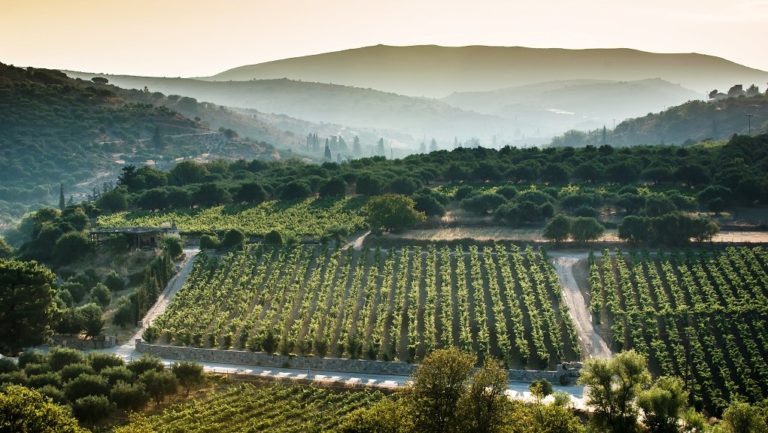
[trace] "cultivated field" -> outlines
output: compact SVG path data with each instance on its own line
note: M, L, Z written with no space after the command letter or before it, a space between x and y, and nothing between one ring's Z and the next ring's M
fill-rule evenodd
M561 297L561 289L555 271L540 251L498 244L492 247L416 247L399 250L334 250L318 246L279 248L257 246L219 258L201 255L189 280L154 326L160 331L161 342L202 347L237 348L304 355L344 357L417 362L433 349L454 346L476 353L481 360L488 355L503 359L509 368L553 368L559 361L579 359L577 337Z
M134 418L126 428L132 432L139 431L141 426L148 431L190 433L214 432L221 433L251 431L267 431L277 433L308 433L332 431L337 427L346 414L363 407L367 407L380 400L384 396L377 392L359 391L335 392L327 389L309 386L290 386L276 385L260 387L248 384L233 386L227 390L214 393L207 397L176 405L165 410L160 414L147 417ZM118 428L115 433L119 433L122 429Z
M649 253L611 254L606 250L601 255L590 257L591 309L596 320L602 323L610 337L609 341L616 350L632 348L648 356L652 371L658 374L676 375L685 379L697 404L710 409L722 409L740 395L752 401L761 401L768 392L768 341L765 332L768 327L768 251L763 247L730 249L698 252Z

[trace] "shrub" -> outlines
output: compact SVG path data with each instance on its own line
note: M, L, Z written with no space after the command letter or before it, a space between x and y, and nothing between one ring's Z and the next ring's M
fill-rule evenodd
M89 395L75 400L72 405L73 415L82 422L91 423L95 423L109 416L115 409L115 405L109 401L107 397L100 395Z
M82 321L82 327L88 337L95 337L101 334L104 324L102 317L102 311L100 307L94 303L90 303L80 307L77 311Z
M78 363L76 364L70 364L66 366L60 370L61 378L64 382L67 382L85 374L93 375L97 372L89 365L84 363Z
M164 247L169 254L173 259L177 259L183 255L183 246L180 238L175 236L167 236L163 238L163 243Z
M140 409L146 405L150 398L143 383L129 383L122 381L118 381L111 389L109 399L119 408L125 410L130 410L135 411Z
M81 302L87 292L86 287L80 282L71 280L64 283L60 286L60 290L69 292L71 296L75 303Z
M213 249L218 249L220 245L220 241L216 235L202 235L200 239L200 250Z
M114 292L124 290L125 288L125 282L121 276L114 271L112 271L104 278L104 283L109 290Z
M54 372L49 372L28 377L27 385L32 388L41 388L45 386L61 387L62 380L59 374Z
M46 363L39 364L27 364L24 369L25 373L30 376L40 374L47 373L51 371L51 366Z
M191 362L180 362L174 364L172 367L172 371L181 386L185 388L186 395L188 395L191 387L202 382L203 378L203 369L202 365Z
M123 296L118 301L116 310L112 320L114 324L123 328L136 322L136 307L127 296Z
M234 247L243 243L245 239L245 236L243 232L237 229L232 229L227 231L221 243L221 248L229 248Z
M140 375L148 371L154 370L157 371L164 371L164 366L162 362L159 358L153 356L147 355L142 355L139 359L132 361L127 364L127 368L135 374Z
M116 367L125 365L123 359L114 354L104 353L100 353L96 352L89 355L88 361L90 365L96 372L100 372L104 369L110 367Z
M280 232L276 230L272 230L265 235L264 239L264 243L274 245L281 245L283 242L283 238Z
M108 395L109 391L109 384L105 378L97 375L83 374L65 384L64 388L64 392L66 396L70 401L74 401L80 398L91 395Z
M39 393L51 399L55 403L65 405L67 401L63 391L59 386L49 385L45 385L37 389Z
M19 370L14 372L4 373L0 374L0 384L6 385L9 384L13 384L25 386L28 382L28 377L24 371Z
M66 307L72 307L74 304L74 299L69 291L64 289L59 289L57 292L57 297L61 303L62 304Z
M128 383L134 383L136 376L134 372L130 370L125 366L117 366L115 367L108 367L103 369L99 374L101 377L105 378L110 386L113 386L117 383L121 381Z
M19 370L19 366L12 360L7 358L0 358L0 374L13 372Z
M177 388L178 382L174 374L168 371L149 370L140 375L140 380L144 385L148 393L155 401L158 405L162 401L165 396L175 393Z
M29 351L25 351L19 354L18 361L18 366L23 369L28 364L40 364L47 363L46 355L38 351L31 350Z
M51 350L48 355L48 363L53 371L57 371L61 370L66 366L72 364L79 364L84 362L84 357L81 351L69 348L58 347Z
M111 293L107 286L99 282L91 291L90 295L92 300L102 307L106 307L110 303L111 299Z

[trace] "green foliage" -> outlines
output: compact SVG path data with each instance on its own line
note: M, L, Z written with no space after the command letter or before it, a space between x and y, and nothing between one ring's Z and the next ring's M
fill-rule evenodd
M127 368L131 371L138 376L148 371L157 371L159 372L164 370L164 366L159 358L148 355L142 355L140 358L132 361L127 364Z
M82 321L82 328L87 337L96 337L100 335L105 324L102 318L102 309L96 303L90 303L78 308L78 314Z
M50 401L38 392L19 386L7 386L0 393L0 416L4 427L16 432L55 433L86 433L64 407Z
M119 409L131 411L136 411L144 407L148 402L150 398L143 383L127 383L123 381L117 381L112 387L110 393L109 400L115 404Z
M64 387L64 392L68 400L73 402L80 398L93 395L98 395L105 396L109 394L109 385L105 378L97 375L83 374L67 382Z
M226 232L220 246L222 248L232 248L237 246L241 244L245 241L245 236L243 232L236 229L232 229Z
M50 334L54 311L54 301L55 291L52 286L56 276L47 268L35 262L28 262L0 259L0 327L0 353L8 355L16 355L22 348L42 344Z
M108 287L102 283L98 283L93 289L91 289L90 295L91 299L97 303L100 307L106 307L111 301L111 293Z
M115 292L120 291L125 289L125 281L116 271L111 271L106 275L104 279L104 283L110 291Z
M62 368L59 373L62 381L67 382L80 376L86 374L94 375L97 372L89 365L84 363L68 364Z
M99 375L105 379L111 387L112 387L119 382L133 383L136 378L136 374L125 366L118 366L114 367L107 367L100 371Z
M0 259L8 259L12 257L14 253L12 246L11 246L6 242L4 238L0 237Z
M571 219L570 226L570 235L575 242L584 242L598 239L603 234L605 229L603 225L598 222L595 218L587 217L575 217Z
M203 250L214 249L218 249L220 245L220 241L216 235L211 235L205 234L200 237L200 249Z
M593 412L592 422L599 428L612 432L633 432L636 428L638 411L636 404L636 400L642 388L650 382L651 378L644 356L632 351L627 351L619 354L610 360L602 359L591 359L586 362L579 379L580 383L589 387L586 404L592 408Z
M65 366L73 364L83 364L85 360L83 353L75 349L60 347L56 347L49 352L47 361L52 370L57 371L62 370Z
M140 382L143 384L147 392L155 401L157 405L163 400L165 396L175 393L179 382L172 372L168 371L160 371L152 369L144 372L139 377Z
M409 419L405 405L404 400L384 399L370 406L359 409L346 416L338 429L339 433L403 433L411 431L413 427L409 424Z
M163 246L170 256L171 258L176 259L180 258L183 254L183 247L181 239L178 237L171 236L167 236L163 238Z
M550 220L544 228L543 233L543 237L546 239L552 240L559 243L567 240L571 232L571 219L563 214L558 214Z
M724 433L763 433L768 431L768 414L765 408L762 408L742 402L733 402L726 410L723 415L723 419L721 427Z
M677 433L680 419L683 414L687 404L688 398L688 393L684 388L685 385L682 380L676 377L661 377L656 380L654 384L650 389L642 391L638 397L638 405L643 411L645 420L645 424L652 433Z
M415 209L415 202L410 198L405 196L393 194L386 194L371 199L366 206L365 211L368 221L369 226L374 230L400 231L417 223L425 220L425 215Z
M102 395L90 395L79 398L72 403L72 410L75 417L79 420L86 423L95 423L110 416L115 409L115 405L110 402L108 398Z
M45 354L39 351L33 350L27 350L22 352L18 356L18 364L19 368L25 368L29 364L47 364L47 358Z
M172 372L177 379L180 385L185 388L185 394L188 395L191 387L200 384L203 380L203 369L202 365L190 362L179 362L172 365Z

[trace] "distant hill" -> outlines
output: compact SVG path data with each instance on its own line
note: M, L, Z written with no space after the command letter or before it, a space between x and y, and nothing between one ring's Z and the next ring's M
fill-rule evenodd
M455 106L479 112L546 126L547 130L559 133L565 130L575 128L585 129L612 125L616 121L660 111L670 106L678 105L689 100L700 99L705 96L658 78L634 81L578 80L549 82L501 89L484 92L469 92L455 93L442 100Z
M216 81L239 81L283 78L370 88L407 95L441 98L456 92L485 91L542 82L584 79L620 81L633 81L657 77L699 92L725 87L736 83L760 85L768 81L768 72L751 68L717 57L693 53L669 54L652 53L629 49L589 49L581 50L478 46L446 47L431 45L401 47L378 45L373 46L280 60L238 67L207 78Z
M750 122L752 134L768 133L768 93L750 97L744 96L708 101L693 101L659 112L621 122L613 131L606 131L605 141L614 146L629 146L645 144L682 144L707 140L718 140L730 137L734 134L748 134ZM585 132L579 131L571 131L554 139L552 144L558 146L602 145L604 141L602 129ZM747 115L751 116L749 123Z
M454 137L507 135L520 126L509 120L460 109L435 99L410 97L381 91L347 86L289 80L285 79L217 82L191 79L105 75L111 82L120 86L141 89L146 86L152 91L182 95L231 107L253 109L262 112L280 114L316 123L329 123L373 130L384 136L410 135L410 144L423 137L435 137L444 142L453 142ZM94 76L90 74L69 72L73 76Z
M171 166L176 158L249 158L270 159L276 156L271 146L258 142L238 139L208 128L205 124L163 106L137 102L123 90L113 86L72 79L59 71L29 68L25 69L0 64L0 230L10 221L43 204L57 204L59 196L59 183L64 184L66 195L90 192L94 187L100 190L104 182L113 181L122 165L151 163L163 167Z

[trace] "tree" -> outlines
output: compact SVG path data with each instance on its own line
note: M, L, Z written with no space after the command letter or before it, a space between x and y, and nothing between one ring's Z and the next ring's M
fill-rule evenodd
M476 433L491 433L503 431L504 417L504 409L507 403L505 393L507 386L507 373L497 361L492 359L486 359L484 366L473 375L471 383L467 388L459 403L459 412L462 417L465 431Z
M164 371L164 365L159 358L148 355L143 355L138 359L134 360L127 364L127 368L131 371L136 375L140 375L146 372L151 370L160 371Z
M584 433L584 428L579 418L573 414L572 410L567 408L555 405L528 405L521 402L510 402L511 407L508 411L507 422L505 426L505 431L512 433Z
M371 229L376 230L400 231L426 219L424 213L420 212L415 209L415 203L413 199L402 195L392 194L385 194L385 195L374 197L366 204L364 211Z
M203 207L207 207L226 203L230 201L230 196L226 189L215 183L205 183L200 186L197 191L193 192L192 199L193 203Z
M78 313L82 321L82 325L87 337L91 337L92 338L100 335L105 324L102 318L102 310L96 303L90 303L78 308Z
M0 238L0 260L4 259L8 259L12 257L14 253L12 248L1 236Z
M175 185L181 186L189 184L202 182L208 174L208 171L205 166L193 161L182 161L175 166L169 173L169 181Z
M188 396L191 387L202 383L203 379L203 367L199 364L191 362L181 362L173 364L172 369L173 374L176 376L180 385L185 388L185 395Z
M618 228L618 234L619 238L633 243L647 242L651 240L651 229L650 220L647 218L633 215L629 215L623 219Z
M104 280L104 284L107 286L110 291L116 292L125 289L125 282L121 276L115 271L111 271L111 272L107 274Z
M66 207L66 202L65 198L64 191L63 183L60 184L59 204L59 210L63 211Z
M73 231L62 235L56 242L53 249L54 257L58 263L65 264L71 263L81 258L87 254L92 250L92 244L85 234L81 232L75 232Z
M529 387L529 390L536 400L538 404L541 404L542 400L548 396L553 393L553 386L548 380L544 379L538 379L531 383Z
M211 235L201 235L200 242L200 250L213 249L218 249L220 245L220 242L218 238L215 234Z
M91 291L90 295L92 300L102 307L106 307L110 303L111 299L111 294L109 289L103 283L98 283Z
M637 412L636 399L642 388L649 383L651 378L647 369L645 357L633 351L623 352L611 359L591 359L586 362L581 372L579 382L589 388L586 404L593 409L592 421L598 428L615 433L633 432L637 423Z
M124 364L123 359L113 354L107 353L93 352L88 357L88 362L93 369L97 372L99 372L107 368L114 367L123 366Z
M179 236L165 236L163 239L163 246L173 260L178 259L184 255L182 240Z
M426 357L413 374L408 396L412 411L415 431L426 433L446 433L456 431L460 423L458 409L459 402L463 394L475 361L472 356L465 354L454 348L435 351Z
M384 181L378 177L373 175L370 173L363 173L357 178L356 183L356 193L361 194L372 196L382 194L384 187Z
M312 192L310 186L306 182L295 180L297 181L292 181L284 185L280 193L280 198L284 200L294 200L307 198Z
M725 433L764 433L768 431L768 427L766 419L766 414L757 407L744 402L734 402L727 408L723 414L723 419L722 426Z
M69 365L84 363L84 359L83 354L79 351L71 348L57 347L50 351L47 358L47 362L53 371L59 371Z
M321 186L319 191L320 197L338 197L346 195L346 183L342 177L336 177L331 179L326 182Z
M603 234L605 229L603 225L598 222L595 218L589 217L576 217L571 219L570 234L574 241L579 242L584 242L597 239Z
M638 406L642 409L645 416L645 423L651 433L678 433L679 420L686 406L688 399L688 394L685 390L683 381L679 378L675 377L659 377L651 388L640 393L638 399Z
M222 241L220 245L221 248L229 248L234 247L241 244L245 241L245 234L241 231L237 229L231 229L226 232Z
M72 407L73 413L78 420L88 423L95 423L109 416L115 408L115 405L109 401L108 397L101 395L90 395L78 399L73 402Z
M148 393L155 401L158 406L165 396L175 393L178 383L176 377L170 371L164 371L150 370L140 375L140 380L144 385Z
M33 261L29 262L14 260L0 260L0 353L13 356L17 354L21 348L42 344L50 334L55 307L54 302L55 291L52 286L56 276L48 268Z
M245 202L251 204L257 204L263 202L267 197L266 191L261 184L254 182L251 182L242 184L235 195L235 201L239 203Z
M109 384L105 378L97 375L87 374L83 374L66 383L64 387L64 392L68 400L73 401L86 396L93 395L100 395L105 396L109 394Z
M119 212L127 209L128 205L128 201L125 192L120 188L116 188L101 195L96 202L96 206L100 209L106 212Z
M50 401L40 393L21 386L8 385L0 393L0 418L3 428L15 432L56 433L87 433L85 429L81 428L66 408Z
M571 220L565 214L558 214L549 221L544 228L543 233L543 238L555 241L557 243L567 240L571 230Z
M145 388L143 383L135 383L133 384L122 381L118 381L112 388L110 392L110 401L114 402L118 408L125 410L136 411L144 407L149 400L150 397Z

